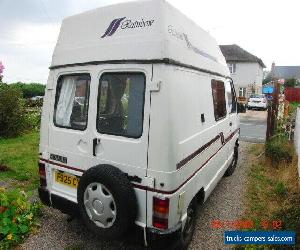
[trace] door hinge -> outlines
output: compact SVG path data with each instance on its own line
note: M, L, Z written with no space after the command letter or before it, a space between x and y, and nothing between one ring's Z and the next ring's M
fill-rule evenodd
M150 87L150 91L156 92L160 90L161 85L162 81L158 80L160 81L152 82L151 81Z
M150 188L154 188L155 186L155 179L152 177L146 176L148 177L146 177L142 180L144 180L144 185Z

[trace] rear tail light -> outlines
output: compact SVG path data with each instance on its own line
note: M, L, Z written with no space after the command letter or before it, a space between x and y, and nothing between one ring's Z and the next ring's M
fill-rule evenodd
M169 205L169 200L168 198L162 199L155 197L153 197L153 226L160 229L167 229L168 227Z
M39 163L39 170L40 182L40 186L42 187L46 187L46 175L45 164L40 162Z

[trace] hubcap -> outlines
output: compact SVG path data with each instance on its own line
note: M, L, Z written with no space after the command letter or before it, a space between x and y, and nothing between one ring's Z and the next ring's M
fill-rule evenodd
M112 226L116 218L116 214L117 214L115 201L111 193L103 184L99 183L90 183L87 187L84 193L84 203L86 211L90 219L99 227L108 228Z

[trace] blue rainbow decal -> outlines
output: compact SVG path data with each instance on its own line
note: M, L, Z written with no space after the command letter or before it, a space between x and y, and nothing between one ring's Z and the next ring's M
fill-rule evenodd
M124 18L118 18L113 20L110 24L105 32L101 37L102 38L107 37L105 36L110 36L114 34L120 25L120 23L127 17L122 17Z

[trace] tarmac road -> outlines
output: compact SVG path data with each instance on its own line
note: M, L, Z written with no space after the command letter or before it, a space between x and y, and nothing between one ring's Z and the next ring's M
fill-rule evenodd
M245 113L240 113L240 125L241 131L240 140L242 141L258 143L265 143L267 124L267 112L265 111L251 110L247 110L247 112Z

